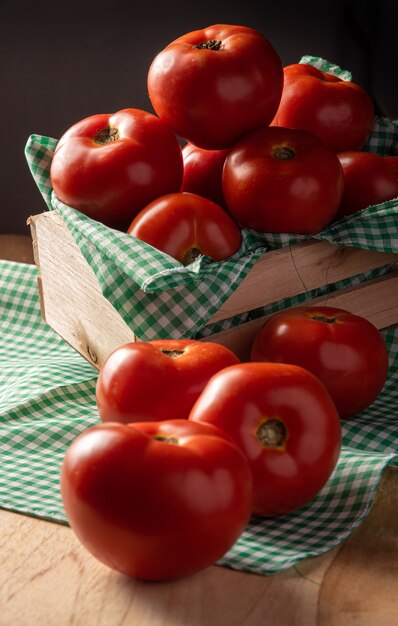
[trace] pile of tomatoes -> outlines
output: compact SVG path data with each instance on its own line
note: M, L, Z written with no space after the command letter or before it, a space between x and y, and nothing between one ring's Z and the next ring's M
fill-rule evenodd
M242 362L227 348L216 343L191 340L161 340L131 343L119 347L105 360L97 380L96 397L101 423L81 433L68 449L62 466L61 483L62 497L69 522L83 544L101 561L124 574L147 580L166 580L191 574L217 561L235 543L252 516L268 517L289 514L312 500L327 482L338 461L341 445L341 419L351 417L374 402L385 384L388 367L388 353L381 335L369 321L345 311L328 307L303 306L276 313L266 321L253 342L250 361Z
M96 397L101 423L83 432L69 447L63 463L61 480L62 496L69 522L84 545L99 559L118 571L146 580L166 580L191 574L217 561L235 543L252 516L267 517L288 514L312 500L327 482L337 463L341 445L341 420L351 417L374 402L386 381L389 354L378 329L361 317L331 307L299 307L273 315L258 332L252 347L251 360L242 364L228 348L211 342L162 340L123 345L110 355L99 372ZM316 233L351 207L359 210L363 182L370 186L375 171L374 189L398 196L398 170L395 158L381 158L360 151L373 125L373 105L361 87L306 65L294 65L283 69L277 53L262 35L247 27L220 25L186 34L170 44L154 60L148 72L148 92L157 115L130 108L111 115L96 115L77 123L61 138L52 161L51 178L56 195L67 204L108 225L125 230L187 264L202 253L220 261L240 249L242 226L266 232ZM386 198L368 193L366 205ZM376 159L364 179L368 159ZM188 141L182 150L177 136Z
M59 140L51 166L51 182L57 197L66 204L111 227L125 230L187 265L201 253L220 261L232 255L241 247L240 229L246 227L262 232L317 233L336 219L366 207L398 196L398 156L385 157L361 151L374 123L374 111L371 99L360 86L303 63L283 67L276 51L260 33L248 27L228 25L217 25L186 34L171 43L155 57L148 71L148 92L156 115L132 107L112 114L93 115L73 125ZM182 150L178 137L187 143Z

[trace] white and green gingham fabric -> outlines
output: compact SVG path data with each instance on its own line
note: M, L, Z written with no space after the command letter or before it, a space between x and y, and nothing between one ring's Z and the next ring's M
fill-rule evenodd
M64 523L66 519L59 492L59 472L63 457L72 440L86 428L99 422L95 399L96 370L50 329L41 318L37 284L37 268L28 265L0 260L0 507ZM398 327L383 332L390 356L389 378L384 390L372 407L343 424L343 448L335 472L319 495L310 503L295 513L274 519L253 519L236 544L219 563L232 568L264 574L286 569L301 560L327 551L346 538L368 513L383 470L389 464L398 464Z
M66 523L59 490L59 471L63 456L70 443L80 432L99 421L95 400L96 371L51 330L41 319L35 267L0 260L0 507ZM204 256L186 269L165 255L123 233L109 229L59 202L52 192L48 173L57 140L35 135L28 140L26 155L32 174L50 209L59 211L95 273L105 295L140 337L146 340L155 337L200 336L297 303L338 287L359 282L387 271L388 267L322 288L225 321L205 329L205 324L264 251L304 239L290 234L266 235L245 231L242 249L228 261L215 263ZM347 537L368 512L384 469L388 464L398 465L398 327L383 332L390 356L389 376L385 388L373 406L343 424L343 447L335 472L320 494L300 511L275 519L253 519L237 543L220 561L221 565L262 574L283 570L310 556L318 555L330 549ZM335 224L321 232L318 237L343 245L398 252L398 202L392 201L368 209ZM398 124L389 120L377 119L367 149L383 154L398 154ZM339 68L320 59L304 57L302 62L310 62L327 71L342 72Z

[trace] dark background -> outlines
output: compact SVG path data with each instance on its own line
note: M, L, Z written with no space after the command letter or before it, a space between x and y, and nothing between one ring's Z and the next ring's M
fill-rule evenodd
M118 0L108 1L30 2L0 0L0 97L2 116L2 149L0 155L0 233L28 233L26 218L44 209L44 202L34 183L24 159L24 147L29 134L36 133L58 138L75 122L94 113L113 112L125 107L142 108L152 112L146 89L146 76L151 60L167 44L184 33L217 23L229 23L250 26L260 31L275 47L284 65L297 62L304 53L322 57L352 71L354 81L363 86L372 97L378 114L398 119L397 42L398 0L273 1L227 0L172 1L159 3L147 0L124 2Z

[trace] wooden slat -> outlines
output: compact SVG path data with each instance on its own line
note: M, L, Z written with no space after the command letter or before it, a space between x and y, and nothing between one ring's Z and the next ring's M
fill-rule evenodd
M311 305L321 304L348 310L369 320L379 329L387 328L398 323L398 270L387 275L362 284L332 293L310 301ZM264 316L241 325L209 336L203 341L213 341L223 344L235 352L240 359L245 360L250 357L250 349L256 334L269 316Z
M30 219L35 257L41 273L40 279L44 317L49 325L98 369L110 352L121 344L135 340L134 333L102 294L97 280L63 221L57 213L51 212L35 216ZM351 248L342 248L328 243L311 240L288 248L268 253L261 258L236 290L209 323L289 297L395 261L398 255L367 251ZM395 275L326 296L327 303L349 309L369 319L381 329L398 322L398 288ZM263 318L211 336L209 340L220 342L230 347L242 358L247 354L256 330L264 322Z
M328 284L332 284L344 279L382 266L391 262L396 262L398 258L396 254L362 250L357 248L341 247L324 241L311 240L289 247L269 252L261 257L235 291L211 319L209 323L229 318L248 310L253 310L257 308Z
M96 277L84 258L70 233L61 218L55 213L48 213L29 218L34 245L36 263L41 267L39 281L43 316L47 323L95 367L99 368L110 352L120 345L135 340L134 334L102 293Z

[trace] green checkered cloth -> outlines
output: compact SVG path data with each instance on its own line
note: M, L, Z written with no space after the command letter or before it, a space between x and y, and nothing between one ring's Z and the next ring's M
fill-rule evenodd
M95 399L96 371L65 342L56 335L41 319L37 283L37 268L28 265L0 260L0 507L66 524L59 488L59 474L63 457L72 440L86 428L99 422ZM390 356L389 377L386 386L374 405L343 425L343 449L334 473L324 488L312 502L295 513L274 519L253 519L233 548L219 561L220 565L261 574L272 573L288 568L303 559L323 553L345 539L359 524L369 510L383 471L388 464L398 465L398 327L383 332Z
M71 441L86 428L99 422L95 401L96 371L51 330L41 319L37 286L37 268L1 260L0 274L0 507L66 523L59 488L60 464ZM389 266L336 283L209 326L208 321L237 286L263 252L306 239L290 234L267 235L244 230L242 248L230 259L219 264L204 256L186 268L162 253L124 233L107 228L61 203L52 192L49 171L57 140L33 134L25 148L28 164L49 209L60 213L97 277L104 294L140 338L204 336L348 285L356 284L390 270ZM343 448L334 474L316 498L297 512L275 519L253 519L234 547L218 562L222 565L261 574L272 573L288 568L303 559L323 553L345 539L367 514L385 466L398 463L398 327L383 332L390 357L389 377L382 394L370 408L343 424ZM398 251L398 201L393 201L372 207L338 222L321 232L316 237L342 245L385 251ZM377 119L366 149L383 154L398 154L398 123L384 119ZM301 60L349 80L351 76L332 64L314 57L305 57Z

